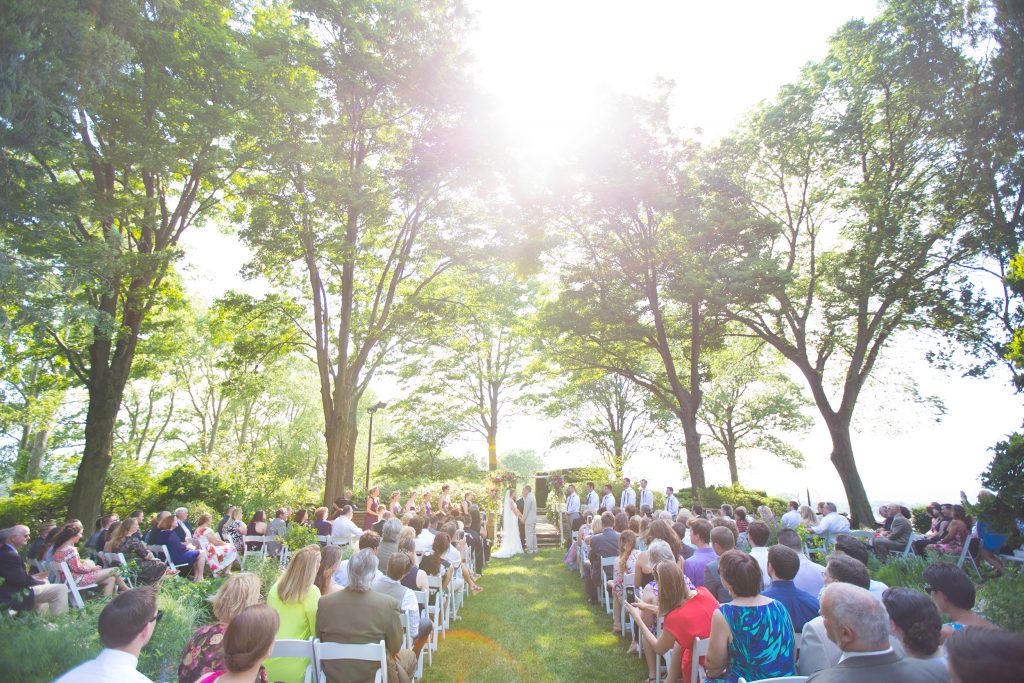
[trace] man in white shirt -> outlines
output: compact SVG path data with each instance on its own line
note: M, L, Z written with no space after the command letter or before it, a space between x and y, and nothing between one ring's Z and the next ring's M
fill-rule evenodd
M642 513L646 507L648 512L653 514L654 508L654 497L653 492L647 488L648 484L647 479L642 479L640 483L640 493L639 497L640 503L640 511Z
M801 517L799 511L799 502L791 500L788 504L788 511L784 514L782 516L780 521L783 528L795 529L800 525Z
M352 521L353 511L351 506L346 505L342 509L342 514L337 517L332 523L332 536L341 537L348 537L352 543L361 536L364 532Z
M587 492L585 502L588 511L597 514L599 507L599 498L595 488L595 484L592 482L587 482Z
M567 489L566 504L566 511L570 528L573 528L574 523L580 518L580 500L574 486L570 484Z
M748 539L751 546L750 555L755 558L761 568L762 582L762 589L766 588L770 581L768 573L768 549L767 544L770 537L771 531L767 524L760 520L751 521L748 527Z
M675 496L673 487L670 486L666 488L666 497L665 510L671 515L674 521L679 511L679 501Z
M417 536L415 540L417 553L427 553L431 551L434 540L437 530L437 516L432 516L427 520L428 524Z
M831 544L835 542L835 538L838 534L850 532L850 527L849 520L837 513L837 506L830 502L825 504L826 515L818 526L812 528L813 533L820 536L824 536L827 542Z
M53 683L153 683L150 679L137 671L138 658L142 649L150 640L161 615L157 610L157 599L155 590L151 588L137 588L122 593L109 602L99 616L98 629L104 648L95 659L87 661L62 675Z
M367 531L360 536L358 543L358 550L370 549L376 555L378 552L381 539L380 535L372 531ZM348 570L349 560L344 560L340 564L333 576L333 582L342 588L346 588L349 582L348 575ZM374 580L380 579L384 575L378 568L374 576Z
M623 483L623 489L620 498L620 506L624 512L626 507L630 505L636 506L636 494L631 485L631 480L628 478L624 478Z
M612 491L612 487L607 484L603 487L604 493L600 506L603 511L611 511L615 506L615 498Z

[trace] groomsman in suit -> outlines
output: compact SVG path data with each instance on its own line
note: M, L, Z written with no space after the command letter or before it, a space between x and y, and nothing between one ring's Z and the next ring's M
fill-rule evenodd
M586 506L590 512L597 513L599 506L599 502L598 495L595 490L595 486L593 482L587 482L587 492L585 502Z
M673 519L675 519L679 511L679 501L674 495L674 488L670 486L666 488L666 497L665 510L671 514Z
M536 527L537 519L537 511L536 500L532 493L532 487L526 485L523 489L523 499L524 503L523 514L523 519L525 526L525 552L532 554L538 552Z
M620 498L620 506L624 512L627 506L632 505L635 507L636 503L636 494L631 485L631 480L628 478L624 478L623 483L623 489Z
M610 512L615 506L615 498L613 494L611 485L606 484L603 488L604 494L600 506L602 510Z
M648 513L653 513L654 509L654 497L653 492L647 488L648 484L647 479L642 479L640 483L640 512L643 513L645 507Z
M574 486L570 484L567 490L566 507L566 511L570 528L574 528L575 523L580 519L580 500Z
M525 550L526 544L526 532L525 521L523 515L525 507L525 502L524 497L520 497L514 502L518 511L517 519L519 532L522 546Z

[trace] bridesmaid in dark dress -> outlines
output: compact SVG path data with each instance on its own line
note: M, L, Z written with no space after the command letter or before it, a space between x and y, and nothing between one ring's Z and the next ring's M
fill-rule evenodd
M364 517L363 530L368 530L380 520L376 512L379 502L379 487L374 486L369 492L367 503L366 513Z

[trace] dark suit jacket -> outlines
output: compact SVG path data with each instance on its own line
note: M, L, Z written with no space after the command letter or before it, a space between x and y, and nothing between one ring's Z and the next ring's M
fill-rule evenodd
M729 590L722 584L719 569L719 560L717 558L705 566L704 575L704 587L722 604L732 601L732 596Z
M374 590L362 593L346 589L321 598L318 605L316 624L317 637L322 641L349 644L361 644L374 643L385 640L388 653L392 655L398 653L403 643L404 636L400 620L400 605L393 597ZM372 681L378 666L372 662L336 660L323 662L323 668L327 675L328 683L361 683Z
M928 665L925 661L902 657L894 653L864 657L853 657L841 662L835 666L815 673L808 679L808 683L879 683L889 681L903 683L948 683L950 679L934 667Z
M619 552L619 538L620 534L612 529L603 529L601 533L593 536L590 539L591 554L590 555L593 570L595 574L600 566L600 558L617 557ZM613 577L606 571L609 579Z
M21 557L10 545L4 544L0 549L0 578L3 582L0 586L0 606L17 610L30 610L34 605L34 593L30 590L30 586L41 585L45 583L30 576Z
M186 541L186 529L188 529L189 533L193 533L190 527L188 527L186 523L179 520L179 523L177 527L175 527L174 531L181 541Z

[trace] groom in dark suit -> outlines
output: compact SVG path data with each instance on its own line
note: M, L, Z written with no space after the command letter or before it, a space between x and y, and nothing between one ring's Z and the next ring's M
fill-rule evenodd
M526 540L525 523L523 515L525 502L523 497L519 497L515 502L517 508L519 513L517 516L518 524L518 528L521 540L522 546L525 550L526 546Z

